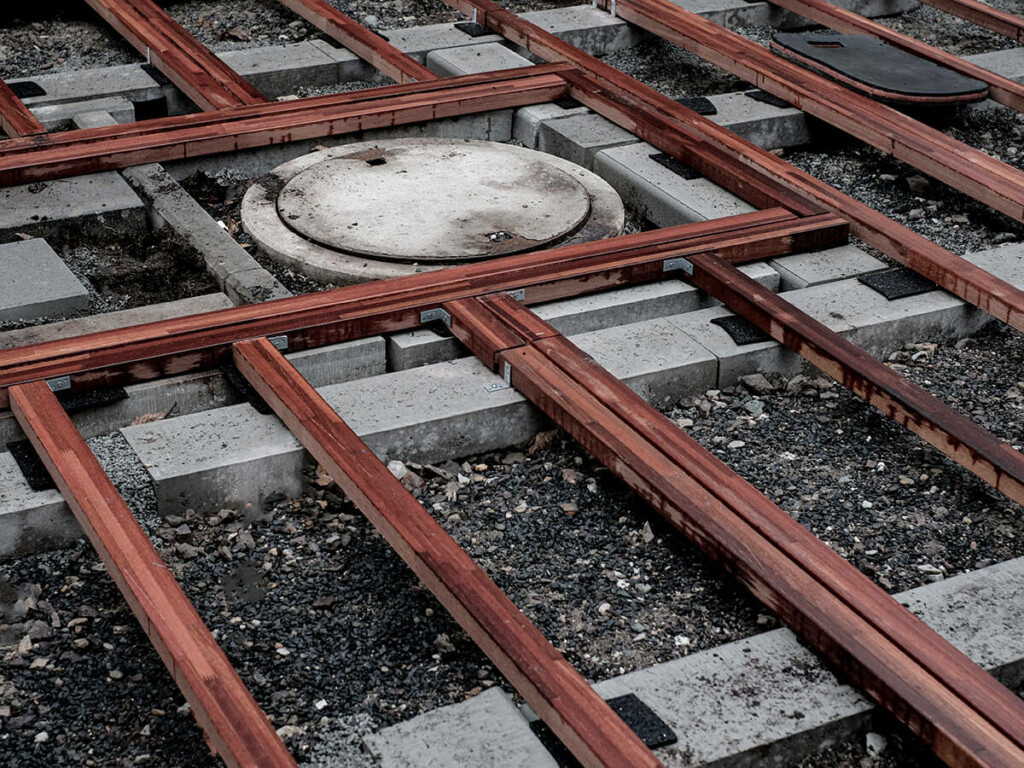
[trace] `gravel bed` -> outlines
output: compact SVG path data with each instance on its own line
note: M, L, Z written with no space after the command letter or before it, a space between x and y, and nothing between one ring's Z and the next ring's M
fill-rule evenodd
M1015 47L1015 43L1008 38L970 22L927 5L922 4L905 14L874 20L897 31L959 56L964 56ZM1019 0L987 0L987 4L997 9L1017 14L1022 12Z

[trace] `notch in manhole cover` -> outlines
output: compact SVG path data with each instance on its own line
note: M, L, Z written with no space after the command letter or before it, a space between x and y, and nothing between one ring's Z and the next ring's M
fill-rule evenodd
M670 727L641 700L635 694L628 694L607 700L607 704L623 721L649 748L654 749L676 743L678 739ZM579 768L580 764L543 721L538 720L530 723L531 729L561 768Z

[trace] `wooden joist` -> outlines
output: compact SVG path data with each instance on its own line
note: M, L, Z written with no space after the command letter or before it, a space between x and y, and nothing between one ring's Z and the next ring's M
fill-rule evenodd
M998 9L977 0L920 0L924 3L1005 36L1020 43L1024 43L1024 19L1020 16Z
M85 0L88 4L128 42L142 54L198 106L205 110L215 110L233 106L262 104L267 101L258 91L197 40L151 0Z
M465 326L496 326L490 336L518 332L523 344L503 351L477 348L482 361L509 367L512 384L760 599L849 679L921 737L951 766L1016 766L1024 763L1024 704L754 488L582 352L535 317L521 319L529 311L503 296L448 304L457 336Z
M0 79L0 129L10 137L28 136L46 133L46 129L19 97L15 94L7 83Z
M707 173L709 179L730 189L728 182L719 180L737 164L747 167L758 180L782 185L808 204L820 206L848 219L853 235L1002 321L1024 332L1024 292L941 247L869 207L734 134L513 13L506 11L491 0L444 0L447 4L468 15L476 12L479 22L547 61L571 62L579 71L565 75L571 96L628 130L652 115L661 115L672 130L690 136L698 147L714 150L730 161ZM644 137L661 149L659 137Z
M31 382L11 391L11 404L14 413L105 566L190 705L207 738L225 763L233 768L294 768L295 761L141 528L49 387L43 382Z
M23 382L69 375L73 390L121 385L215 367L226 362L233 342L251 337L287 334L293 351L420 326L420 312L438 307L444 302L496 291L525 289L528 303L548 301L664 278L663 260L710 250L736 263L836 245L846 240L845 221L830 215L799 220L788 212L775 209L566 247L517 255L376 283L360 285L93 334L0 352L0 407L7 406L9 387Z
M364 27L323 0L277 0L283 5L328 35L358 56L397 82L426 81L434 80L438 77L424 66L395 47L380 36Z
M712 254L699 254L692 259L693 273L687 280L721 301L724 305L802 356L857 395L910 430L1017 503L1024 504L1024 455L996 437L990 432L948 406L926 390L904 377L787 301Z
M123 168L146 163L163 162L373 129L545 102L565 96L566 87L557 66L524 69L386 87L370 92L340 94L254 106L228 108L208 114L176 116L122 126L109 126L0 143L0 186Z
M579 674L407 490L289 362L265 339L238 342L234 347L234 363L274 411L419 578L584 766L631 768L663 765Z
M774 54L762 46L665 0L621 0L617 5L618 16L687 50L781 98L812 115L986 204L1018 221L1024 221L1024 173L896 110L845 88L840 84ZM600 0L606 6L611 0Z
M777 5L839 32L871 35L895 47L936 63L960 74L987 83L989 87L989 98L1024 113L1024 85L989 71L977 65L855 13L826 0L774 0Z

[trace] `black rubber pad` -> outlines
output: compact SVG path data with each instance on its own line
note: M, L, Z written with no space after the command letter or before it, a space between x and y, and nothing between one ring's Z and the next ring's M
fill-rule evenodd
M74 393L58 393L57 396L67 413L73 413L94 408L127 399L128 395L124 388L116 387L90 390Z
M738 346L771 341L772 337L743 318L735 314L712 319L711 323L724 329Z
M714 104L707 97L684 97L675 101L700 115L707 116L716 115L718 112Z
M680 176L686 180L691 180L699 178L702 176L699 172L675 158L665 153L650 154L650 158L674 173Z
M235 389L242 398L251 404L258 413L265 415L273 414L273 410L252 386L242 373L232 364L222 366L220 370L231 387Z
M55 489L56 486L45 466L28 440L7 443L6 447L17 464L31 489L36 492Z
M890 301L926 293L936 289L937 285L913 270L905 267L897 267L885 270L858 276L859 281L885 296Z
M491 34L487 27L475 22L461 22L453 24L455 28L474 38Z
M639 738L651 749L669 745L677 742L677 737L667 724L633 693L607 700L608 705ZM579 768L580 764L543 721L537 720L530 723L531 729L561 768Z
M171 80L153 65L148 63L141 66L142 70L147 74L160 86L171 85Z
M33 81L21 81L8 84L10 88L19 99L37 97L46 95L46 90Z
M834 77L838 75L853 82L847 84L854 88L861 84L866 95L882 99L908 97L919 103L923 100L952 98L969 100L982 99L987 92L987 84L960 74L868 35L821 32L781 33L774 36L771 47L774 52L820 74Z
M746 96L760 102L779 108L792 108L791 104L780 98L763 90L759 89L745 92Z

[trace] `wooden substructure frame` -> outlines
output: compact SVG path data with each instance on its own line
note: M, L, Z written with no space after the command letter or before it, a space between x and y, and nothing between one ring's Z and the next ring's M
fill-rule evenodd
M846 676L918 734L952 766L1024 764L1024 705L757 492L527 310L525 305L636 283L684 275L1018 502L1024 479L1021 455L735 270L731 265L841 243L849 230L1004 321L1024 326L1023 293L488 1L451 3L556 65L430 81L383 41L357 31L313 0L281 0L364 49L409 82L372 91L279 104L226 106L207 114L0 143L0 178L7 183L62 176L528 104L571 95L764 210L724 219L485 262L452 269L0 352L0 407L11 406L197 713L210 741L229 765L292 765L240 679L224 668L219 650L177 586L154 574L155 554L45 383L68 375L72 390L135 382L213 367L232 359L287 424L585 765L659 765L528 622L467 558L264 338L284 335L292 351L418 326L440 316L475 354L509 380L750 589ZM101 0L125 13L149 0ZM17 103L0 95L0 111L8 120ZM186 51L192 44L179 38L167 50ZM523 305L509 300L505 291L523 291ZM173 39L167 26L145 34ZM193 673L185 661L193 657L205 663Z
M1007 37L1020 43L1024 43L1024 19L1020 16L998 9L977 0L920 0L925 3L947 13L954 15Z

